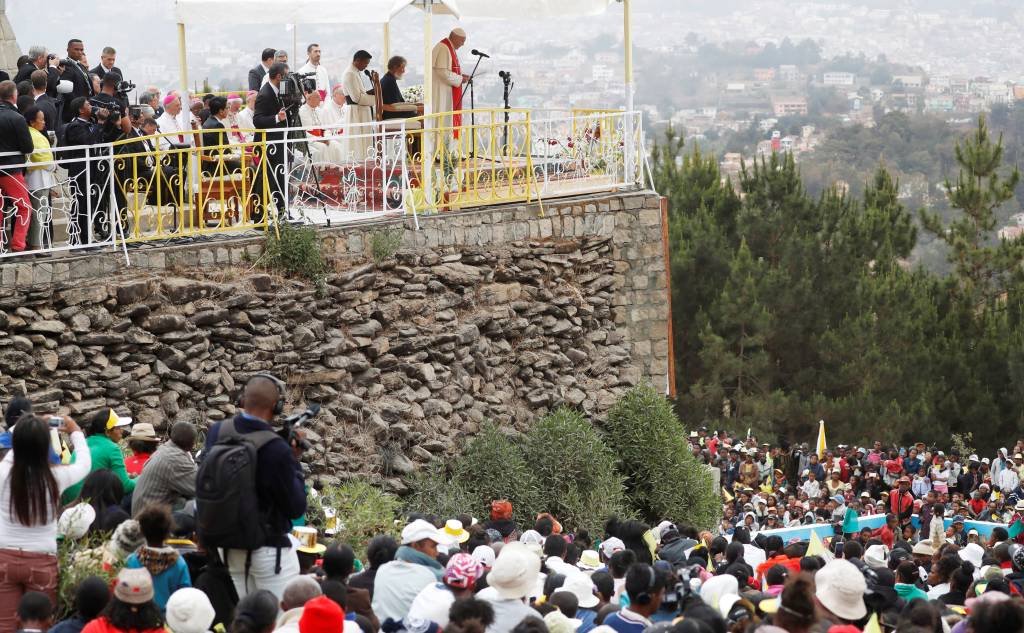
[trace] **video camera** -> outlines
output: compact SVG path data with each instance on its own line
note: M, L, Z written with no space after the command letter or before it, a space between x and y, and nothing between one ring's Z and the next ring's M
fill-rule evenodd
M688 601L695 598L700 601L699 596L702 584L701 575L703 568L698 564L676 566L675 574L678 581L674 587L667 587L663 601L667 609L673 609L680 611L684 609Z
M282 421L283 430L281 435L290 445L293 443L298 446L304 451L308 450L313 447L310 442L296 433L296 430L319 414L321 407L319 404L311 403L306 410L286 417Z
M121 99L127 99L128 93L136 89L136 85L129 80L122 80L117 85L115 89L116 96Z
M286 110L296 110L305 103L305 94L316 90L316 86L315 73L289 73L283 79L280 85L279 94Z
M93 109L93 121L96 122L97 118L95 111L98 109L105 109L110 113L109 120L117 120L122 116L121 107L118 103L113 103L103 100L95 98L89 98L88 101Z

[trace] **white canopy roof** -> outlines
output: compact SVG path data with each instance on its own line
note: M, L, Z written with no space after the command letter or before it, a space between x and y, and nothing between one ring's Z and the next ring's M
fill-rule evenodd
M412 4L416 0L175 0L175 15L177 23L214 25L219 23L228 24L378 24L387 22L397 14ZM435 0L434 13L459 15L457 0Z
M422 5L422 0L175 0L175 18L178 23L211 25L222 24L378 24L387 22L410 5ZM432 11L436 14L447 14L464 17L517 19L602 14L615 0L434 0Z

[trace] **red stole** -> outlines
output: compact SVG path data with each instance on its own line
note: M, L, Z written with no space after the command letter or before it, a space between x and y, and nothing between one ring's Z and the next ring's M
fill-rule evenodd
M460 83L462 74L460 63L455 49L447 37L446 38L441 41L448 48L451 58L452 66L451 71L460 76ZM452 98L453 110L462 110L462 103L463 93L462 84L452 87ZM459 137L459 132L458 128L462 126L462 117L461 113L454 113L452 119L452 124L455 129L454 134L455 139Z

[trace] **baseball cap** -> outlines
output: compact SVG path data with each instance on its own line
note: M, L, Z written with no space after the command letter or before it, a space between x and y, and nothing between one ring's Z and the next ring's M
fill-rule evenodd
M408 524L402 531L401 538L401 545L407 545L429 539L440 545L451 545L456 542L443 531L438 529L432 524L422 519L418 519Z

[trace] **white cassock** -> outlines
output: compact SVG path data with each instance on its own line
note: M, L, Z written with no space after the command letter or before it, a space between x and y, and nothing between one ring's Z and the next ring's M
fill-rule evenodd
M342 77L343 89L350 101L343 111L344 115L343 154L346 160L362 162L372 157L373 138L374 128L370 125L357 125L373 123L374 119L373 114L373 107L376 103L375 97L369 94L361 79L363 73L351 65Z
M160 134L178 134L175 136L162 136L159 140L159 146L161 150L165 150L169 149L171 143L183 145L195 146L194 136L191 132L191 127L188 123L191 117L191 113L183 109L176 118L165 111L156 121Z
M323 100L327 99L331 93L329 77L327 69L321 64L314 66L308 61L298 72L301 74L315 73L316 87L321 94Z
M314 163L339 163L341 150L339 142L327 140L324 136L319 136L307 131L306 136L307 143L310 149L311 157ZM330 124L324 120L325 108L322 104L315 109L304 103L299 110L301 126L305 128L319 129L324 134L323 126Z
M239 130L254 130L253 117L253 111L248 108L244 108L237 113L234 117L236 123ZM243 132L247 141L251 141L253 136L253 132Z
M453 89L462 85L462 75L453 71L451 53L445 41L441 41L433 47L432 58L433 79L432 84L432 113L439 113L450 112L457 109L467 109L469 105L454 104L453 99ZM451 127L451 116L444 118L443 127Z

